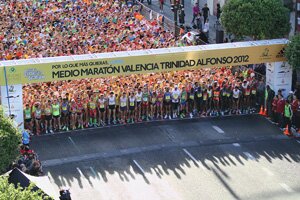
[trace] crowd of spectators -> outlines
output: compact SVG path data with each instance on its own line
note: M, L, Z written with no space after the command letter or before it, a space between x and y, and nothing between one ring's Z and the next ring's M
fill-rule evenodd
M272 122L280 127L280 129L289 135L293 135L296 132L300 133L300 104L299 100L300 92L297 88L295 91L290 91L286 98L283 95L282 89L275 92L276 91L272 90L268 85L265 94L266 105L267 111L267 115L272 121Z
M137 11L128 6L124 0L116 0L112 1L102 0L97 0L93 1L89 0L35 0L31 1L27 0L20 1L14 0L0 0L0 7L1 16L0 21L0 60L24 59L31 58L48 57L68 55L134 50L156 48L171 47L180 45L172 33L165 29L160 25L158 20L154 19L150 21L146 19Z

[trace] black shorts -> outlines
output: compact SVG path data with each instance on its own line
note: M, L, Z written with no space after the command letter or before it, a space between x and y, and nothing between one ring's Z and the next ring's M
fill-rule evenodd
M108 106L110 110L114 110L116 107L116 105L110 105Z
M105 112L105 108L101 108L99 109L101 113Z
M127 109L126 105L125 107L120 107L121 112L122 111L126 111Z
M180 103L176 102L172 102L173 108L173 109L177 109L178 108L178 104Z
M129 106L129 110L132 111L134 111L135 110L135 106Z
M31 117L30 119L25 119L26 124L27 123L30 123L32 121Z
M62 117L68 117L69 115L69 113L67 112L63 112L61 113Z
M239 99L237 98L233 98L233 100L235 103L238 102Z
M166 102L168 101L164 101L164 105L167 106L168 106L172 103L170 101Z
M138 108L141 104L141 101L139 102L137 102L137 103Z
M49 121L52 120L52 115L45 115L45 120Z
M60 117L60 115L55 116L55 115L52 116L57 119Z

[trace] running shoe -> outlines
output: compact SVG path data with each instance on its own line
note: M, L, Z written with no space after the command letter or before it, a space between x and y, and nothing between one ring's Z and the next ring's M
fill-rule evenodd
M52 135L54 133L52 129L51 128L50 132Z
M168 117L168 115L165 115L164 119L167 119Z
M48 130L46 130L46 134L48 134Z
M69 131L69 129L70 128L66 127L66 131Z
M116 120L113 120L113 121L114 126L117 122Z
M170 114L169 117L170 121L172 118Z

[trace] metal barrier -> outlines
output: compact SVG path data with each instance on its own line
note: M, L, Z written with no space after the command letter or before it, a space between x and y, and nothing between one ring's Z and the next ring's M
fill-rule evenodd
M170 19L159 13L158 13L146 6L142 3L138 1L134 2L136 3L133 7L134 10L138 10L147 20L152 20L157 19L155 20L159 21L160 25L164 27L165 29L171 31L169 32L175 33L175 25L174 21ZM178 30L181 28L177 26Z

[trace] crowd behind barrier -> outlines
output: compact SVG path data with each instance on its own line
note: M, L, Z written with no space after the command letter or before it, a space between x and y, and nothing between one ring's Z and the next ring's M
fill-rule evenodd
M274 124L278 125L282 131L284 131L285 134L290 136L295 135L300 136L300 105L299 98L300 92L298 88L294 91L290 91L287 97L285 99L284 97L281 90L276 91L276 92L273 90L267 85L265 93L265 100L266 116L270 118Z
M133 123L152 120L157 120L177 118L192 118L196 116L219 116L233 114L248 114L256 112L257 105L263 105L263 101L259 96L264 90L264 80L256 80L254 71L246 68L242 71L241 68L222 67L224 68L217 68L158 73L101 78L53 82L25 85L23 88L23 99L25 106L24 111L25 127L33 131L38 135L44 133L52 133L55 131L81 129L94 126L106 126L112 124L120 124Z
M51 0L39 1L41 0L32 1L0 0L0 7L1 14L0 23L0 60L6 60L60 56L119 51L126 51L144 49L170 47L186 45L181 43L181 41L176 39L171 31L165 29L157 17L147 19L141 14L139 10L135 10L133 6L128 6L124 0L107 1L103 0L94 1L88 0L75 0L57 1Z

